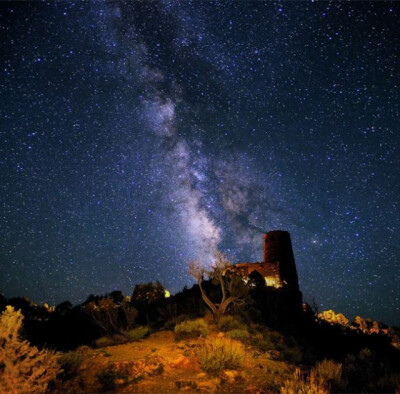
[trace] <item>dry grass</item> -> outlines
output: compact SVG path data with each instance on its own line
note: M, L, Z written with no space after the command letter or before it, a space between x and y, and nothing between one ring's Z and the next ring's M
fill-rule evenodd
M296 368L291 378L286 380L281 388L281 394L327 394L329 393L326 382L312 371L309 376L305 376L300 370L299 368Z
M245 355L245 351L243 345L239 342L226 338L220 337L222 338L210 338L198 349L197 354L201 368L207 372L217 372L226 369L235 369L241 366Z
M241 341L245 342L247 341L248 342L251 337L251 336L247 330L241 329L234 329L226 332L226 336L232 339Z
M217 325L219 330L223 331L240 330L246 330L246 325L245 325L240 321L236 318L230 315L225 315L220 318Z
M188 320L176 325L174 331L176 340L180 340L186 338L191 338L204 337L208 336L209 332L209 327L207 323L206 323L204 319L196 319L194 320Z
M325 381L330 388L341 391L342 387L342 364L335 362L331 360L324 359L324 360L316 364L312 371L317 377Z
M141 326L131 330L127 333L130 340L136 340L134 341L140 340L147 337L150 333L150 329L149 328L145 326Z

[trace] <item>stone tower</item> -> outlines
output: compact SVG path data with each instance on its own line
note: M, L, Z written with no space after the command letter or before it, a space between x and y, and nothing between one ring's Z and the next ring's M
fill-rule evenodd
M270 231L271 232L264 233L264 258L263 263L265 267L277 266L279 271L279 278L283 285L286 285L294 290L299 291L298 277L294 257L291 240L289 232L280 230Z

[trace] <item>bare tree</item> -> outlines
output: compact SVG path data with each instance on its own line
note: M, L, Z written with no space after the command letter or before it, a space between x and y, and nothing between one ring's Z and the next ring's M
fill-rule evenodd
M216 259L210 271L206 269L206 268L199 260L195 260L189 263L189 274L197 280L200 290L202 298L213 314L215 322L218 322L220 318L226 311L229 305L234 304L238 304L243 302L243 298L247 293L248 289L240 276L236 275L231 272L228 273L227 270L232 264L225 258L221 252L217 251L216 255ZM222 296L221 303L214 303L207 295L202 285L205 276L207 276L211 279L214 279L220 285Z
M106 335L111 333L126 336L126 335L119 327L119 306L115 304L111 297L101 298L97 303L93 301L85 305L84 310L87 313L91 316L99 327L103 330Z

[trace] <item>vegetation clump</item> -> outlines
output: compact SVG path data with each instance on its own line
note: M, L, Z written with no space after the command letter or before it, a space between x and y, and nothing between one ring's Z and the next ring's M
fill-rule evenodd
M219 330L225 332L233 330L241 330L246 329L246 327L243 323L233 316L229 315L224 315L226 316L221 316L217 324Z
M348 392L400 392L400 375L398 367L398 363L390 369L386 366L378 356L377 353L368 348L364 348L358 354L349 354L345 359L343 365L343 377L347 385L346 388Z
M19 333L22 326L23 316L20 310L16 311L12 306L7 306L0 318L0 393L17 392L28 392L33 393L46 391L50 381L54 380L60 372L60 367L55 354L47 350L39 350L35 346L30 346L29 342L20 338Z
M150 333L150 331L149 327L143 326L139 327L138 327L132 330L127 333L130 340L132 340L137 341L147 337Z
M329 393L326 382L322 378L318 376L312 371L308 376L301 372L300 368L296 368L293 374L289 379L285 380L283 385L281 388L281 394L327 394Z
M225 369L236 369L242 366L245 355L245 349L241 343L227 338L209 338L197 351L197 355L199 360L200 366L204 371L213 373L221 371Z
M252 346L258 350L262 352L264 352L277 349L276 348L276 346L272 341L269 335L264 334L260 332L258 332L249 337L249 339L248 344Z
M128 384L128 375L115 370L116 369L112 366L108 366L99 373L96 375L97 379L102 386L102 391L104 392L115 391L116 387L116 380L119 379L123 380L124 384L124 385Z
M342 381L342 364L335 362L331 360L324 359L316 364L312 371L316 376L325 381L330 390L335 391L343 391L344 387Z
M84 356L81 351L77 350L78 351L72 351L61 354L58 361L63 371L62 376L64 381L65 380L69 379L78 375L78 371L83 361Z
M226 332L226 336L232 339L241 341L246 342L248 342L251 337L250 333L245 329L234 329Z
M95 341L95 345L100 348L101 347L113 346L116 345L124 343L128 340L128 337L124 335L120 335L116 334L116 335L109 336L105 336L100 338Z
M342 365L331 360L324 359L315 365L308 374L306 373L302 373L299 368L296 368L293 374L290 378L285 380L281 390L281 394L293 394L297 393L312 394L322 394L332 392L343 392L345 388L342 379Z
M175 326L174 331L176 340L180 340L186 338L208 337L209 331L209 327L207 323L206 323L204 319L199 318L199 319L185 321Z

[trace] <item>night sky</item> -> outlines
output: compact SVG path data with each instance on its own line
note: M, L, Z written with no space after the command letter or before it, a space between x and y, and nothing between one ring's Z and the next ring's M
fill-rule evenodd
M325 2L175 1L85 2L0 2L0 291L7 297L25 295L37 302L84 301L90 293L101 294L118 289L130 295L135 284L158 280L173 293L193 283L187 272L187 261L198 257L208 264L218 248L233 262L262 260L262 232L281 228L291 233L301 288L306 302L315 298L321 309L333 309L352 319L357 314L400 326L400 115L400 4L392 2Z

